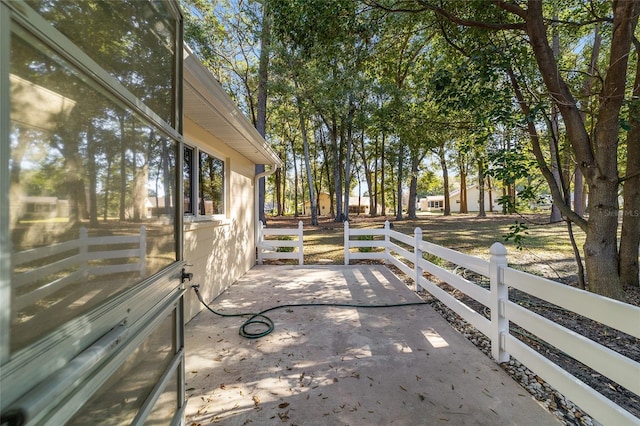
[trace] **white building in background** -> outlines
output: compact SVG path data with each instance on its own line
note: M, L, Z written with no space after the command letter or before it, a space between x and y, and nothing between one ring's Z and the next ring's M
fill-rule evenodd
M444 211L444 195L435 195L420 199L418 203L421 211L432 212L440 212ZM480 209L480 192L477 185L471 185L467 187L467 210L470 212L478 212ZM484 198L484 203L485 211L499 211L501 208L497 201L500 195L494 191L490 191L485 187ZM455 190L450 192L449 196L451 212L460 212L460 190Z

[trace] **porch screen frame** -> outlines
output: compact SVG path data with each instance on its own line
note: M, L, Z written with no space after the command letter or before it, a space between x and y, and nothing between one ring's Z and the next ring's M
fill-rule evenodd
M113 372L119 365L118 360L133 351L140 337L149 334L157 324L148 316L164 312L172 307L177 310L175 359L171 364L179 378L178 405L174 423L181 422L178 415L185 407L184 376L183 296L185 287L180 281L180 271L185 266L182 256L182 203L176 202L174 211L175 261L120 295L106 301L87 313L71 320L34 343L14 353L10 350L11 304L11 249L9 209L9 168L4 166L0 168L0 327L0 355L2 395L0 406L3 414L28 399L31 392L39 386L47 386L50 379L85 350L118 327L125 326L129 332L104 354L104 359L97 362L79 377L80 382L42 403L43 413L37 423L48 424L72 415L80 407L76 404L87 400L103 381L95 377ZM181 172L183 139L182 134L182 15L175 0L163 0L176 24L174 76L172 75L175 104L174 128L138 99L115 78L109 74L83 51L68 40L22 0L0 0L0 130L0 164L9 164L10 154L10 43L13 27L21 27L69 62L129 109L177 144L175 183L176 200L182 192ZM167 384L166 380L157 384L142 410L148 415L152 404Z

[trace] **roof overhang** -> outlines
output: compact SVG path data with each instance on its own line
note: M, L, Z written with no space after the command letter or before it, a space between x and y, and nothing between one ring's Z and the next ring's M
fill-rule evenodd
M184 71L183 104L185 117L193 121L216 138L256 164L270 165L277 167L281 167L281 160L233 101L210 72L185 45L184 52Z

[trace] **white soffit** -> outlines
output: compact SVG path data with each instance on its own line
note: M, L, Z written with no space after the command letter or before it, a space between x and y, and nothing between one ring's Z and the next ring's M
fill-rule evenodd
M187 47L184 48L184 89L183 101L184 115L210 133L218 139L256 164L263 164L281 166L281 162L279 158L223 89L220 84Z

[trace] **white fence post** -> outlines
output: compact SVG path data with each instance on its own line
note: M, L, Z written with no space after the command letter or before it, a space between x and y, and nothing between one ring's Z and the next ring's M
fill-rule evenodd
M89 243L88 238L88 229L82 226L79 230L79 242L80 268L81 275L84 279L88 277L88 247Z
M345 265L349 265L350 261L349 256L350 251L349 250L349 243L350 239L349 234L349 222L345 220L344 225L344 261Z
M139 252L140 260L140 277L146 276L146 228L143 224L140 228L140 239L139 246L140 254Z
M390 237L389 233L390 229L390 224L388 220L386 220L384 224L385 234L385 240L384 238L385 244L385 258L384 263L390 263L390 253L389 249L390 243Z
M491 350L492 356L496 362L500 363L509 361L509 353L504 351L504 345L503 336L509 333L509 322L505 315L505 303L508 299L508 286L504 283L503 274L503 268L508 266L506 249L501 243L495 242L490 249L490 263L489 267L490 277L490 294L491 328Z
M264 264L263 263L262 250L262 245L264 237L263 235L263 231L264 225L262 221L259 221L258 231L258 235L257 256L257 263L260 265Z
M419 281L423 274L422 267L420 266L422 259L422 251L420 247L420 244L422 240L422 231L420 227L416 227L414 231L415 242L414 243L414 251L415 257L414 266L415 274L414 281L415 285L414 287L414 291L418 292L420 288Z
M303 252L303 222L299 220L298 225L298 233L299 245L298 249L299 257L299 264L301 267L304 263Z

